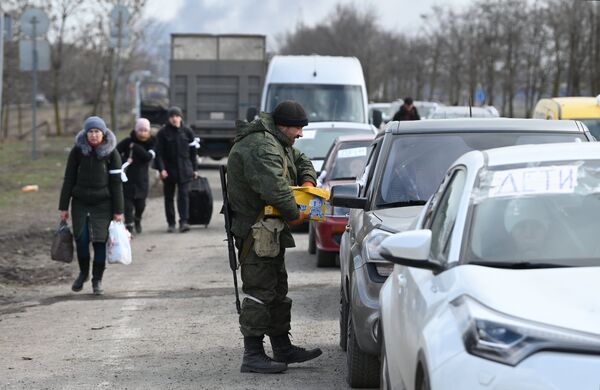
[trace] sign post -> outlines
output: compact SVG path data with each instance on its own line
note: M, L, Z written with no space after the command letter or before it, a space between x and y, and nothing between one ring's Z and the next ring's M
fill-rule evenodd
M38 53L38 37L44 36L48 29L49 25L49 20L47 14L40 9L34 8L29 8L21 15L21 31L27 36L31 38L31 63L29 64L27 60L27 47L30 42L23 40L20 43L20 66L21 70L32 70L32 128L31 132L32 136L32 160L37 159L37 75L39 62ZM44 63L49 62L49 58L45 58ZM42 52L49 54L49 49ZM45 40L42 44L48 45ZM47 70L45 65L42 70Z
M0 129L2 128L3 120L2 122L3 114L2 96L3 92L3 71L4 55L3 51L4 47L4 13L0 10Z

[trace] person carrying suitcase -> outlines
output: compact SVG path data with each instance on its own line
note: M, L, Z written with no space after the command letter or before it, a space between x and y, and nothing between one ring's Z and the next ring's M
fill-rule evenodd
M149 119L141 118L136 121L135 128L128 137L123 140L116 146L121 156L122 161L129 163L126 172L128 178L127 182L123 183L123 188L125 200L125 223L128 230L133 234L135 229L135 233L139 234L142 233L142 224L141 226L142 215L146 206L146 199L148 195L149 185L148 167L155 155L154 147L155 149L156 138L151 134Z
M179 214L180 232L186 232L190 230L189 221L189 195L190 183L193 179L198 177L197 170L197 150L194 143L194 134L191 129L183 124L183 114L179 107L173 106L168 111L168 121L160 130L157 135L156 164L163 182L165 212L168 225L167 232L171 233L175 232L176 222L174 204L174 195L177 187L177 206Z

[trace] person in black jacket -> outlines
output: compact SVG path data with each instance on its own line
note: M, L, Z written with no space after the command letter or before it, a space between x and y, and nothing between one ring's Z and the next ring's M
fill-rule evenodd
M180 232L186 232L190 230L188 222L189 214L189 192L191 180L197 177L197 151L194 145L194 134L191 129L183 124L183 115L180 108L173 106L168 111L168 121L162 129L157 133L156 166L159 171L163 184L166 217L168 225L168 233L175 232L175 221L174 198L176 187L178 195L177 203L180 221Z
M395 121L401 121L420 120L420 117L418 113L417 109L413 104L413 99L410 97L406 97L403 104L400 108L398 112L396 112L392 120Z
M106 259L106 246L110 221L123 221L123 191L120 173L121 159L116 149L117 141L114 133L107 128L105 123L100 117L92 116L85 120L83 129L78 133L68 158L59 202L60 218L65 222L71 216L80 272L72 287L72 291L79 292L89 278L90 264L90 243L94 251L92 271L92 288L95 295L103 295L102 282Z
M156 141L150 130L150 122L144 118L140 118L136 122L134 131L117 145L117 149L121 156L122 161L129 163L126 172L128 181L123 184L123 188L125 201L125 221L127 229L133 234L135 225L135 232L138 234L142 232L142 227L141 222L143 213L146 206L146 199L148 195L149 183L148 169L151 161L155 156L154 150Z

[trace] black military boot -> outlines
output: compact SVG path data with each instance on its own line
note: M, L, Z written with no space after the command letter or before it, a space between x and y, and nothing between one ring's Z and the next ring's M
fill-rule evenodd
M92 270L92 287L94 295L103 295L104 291L102 287L102 279L105 267L105 265L94 262Z
M289 339L289 335L285 334L280 336L270 336L271 343L273 351L273 360L289 364L294 363L299 363L311 360L319 356L323 353L319 348L308 350L293 345Z
M141 218L135 218L135 231L137 234L141 234L142 232Z
M89 280L89 269L90 257L84 258L78 258L79 268L80 266L80 272L78 276L72 285L72 291L77 292L81 291L85 282Z
M287 364L275 361L265 354L263 343L263 337L244 337L244 350L242 366L240 371L243 373L255 372L256 373L279 373L285 371L287 368Z

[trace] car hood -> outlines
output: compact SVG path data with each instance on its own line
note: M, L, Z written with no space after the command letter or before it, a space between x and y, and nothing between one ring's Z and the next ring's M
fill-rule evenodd
M374 211L372 214L382 222L378 228L394 233L407 230L416 217L419 215L424 206L410 206L404 207L383 209Z
M600 282L600 267L582 267L516 270L502 269L473 265L463 265L455 268L459 279L455 285L462 286L462 292L493 309L511 316L559 327L600 335Z

